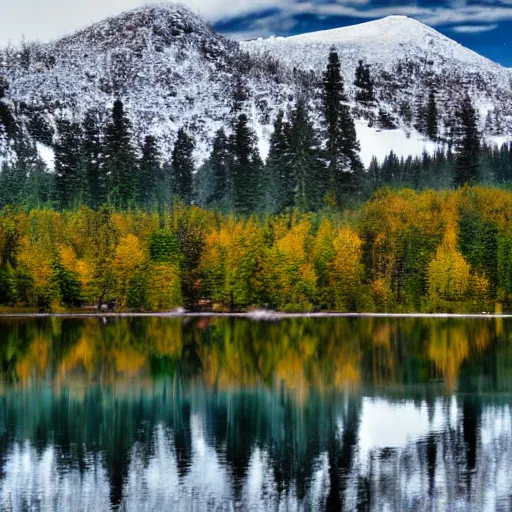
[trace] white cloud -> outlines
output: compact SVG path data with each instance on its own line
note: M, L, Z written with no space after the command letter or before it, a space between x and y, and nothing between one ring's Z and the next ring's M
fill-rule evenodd
M338 16L359 19L376 19L392 15L402 15L412 17L432 26L445 26L449 25L468 26L477 26L471 24L482 24L488 27L496 25L501 21L512 20L512 0L502 0L500 5L494 4L467 5L465 1L461 2L455 1L449 6L434 7L420 6L416 4L375 7L368 7L368 0L355 0L349 3L340 0L335 4L318 4L311 0L306 2L294 3L288 3L279 13L256 19L248 28L246 32L252 36L265 36L286 32L282 25L292 17L301 14L308 14L320 17ZM366 9L360 6L366 4Z
M498 24L494 24L490 25L462 25L453 27L453 31L460 33L478 33L487 32L495 30L498 26Z

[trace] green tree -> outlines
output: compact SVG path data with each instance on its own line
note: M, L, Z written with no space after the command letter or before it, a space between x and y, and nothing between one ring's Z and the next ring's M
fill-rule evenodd
M235 125L234 132L230 138L231 165L232 193L232 203L235 210L241 213L247 214L255 211L259 205L260 195L260 177L263 165L257 148L256 137L254 133L248 125L248 119L245 114L241 114L238 119Z
M293 172L289 160L289 149L288 145L289 125L284 119L284 113L281 109L276 118L274 124L274 130L270 140L269 154L266 163L265 173L266 179L266 210L273 212L277 212L294 205L294 197Z
M468 95L466 95L459 108L457 115L457 125L455 133L455 147L457 151L454 179L454 184L457 188L467 183L477 183L479 176L480 136L477 126L478 124L477 114Z
M140 206L151 209L157 204L157 190L162 178L162 168L156 138L150 135L144 138L144 143L142 147L142 155L139 164L139 174L138 201Z
M193 172L195 168L194 164L193 153L195 147L193 138L187 134L182 127L178 132L177 138L172 155L172 165L174 180L175 193L187 204L191 204L192 198Z
M432 141L436 141L438 138L438 112L435 94L434 90L430 88L428 101L426 111L426 134Z
M84 173L84 177L87 187L87 194L86 201L89 206L95 209L106 202L107 198L108 179L103 161L104 153L101 127L98 112L90 109L85 116L82 127L83 133L82 150L82 154Z
M363 104L368 104L375 101L374 90L374 85L373 80L371 76L370 66L364 64L363 60L360 60L356 69L354 85L355 85L357 89L356 94L356 101L357 101Z
M228 194L228 175L230 155L229 148L229 141L223 128L221 128L216 133L214 138L212 151L209 160L207 164L211 172L212 178L212 190L209 200L211 204L218 205L225 201Z
M111 122L107 126L105 138L106 147L105 160L105 170L109 176L110 186L109 194L111 203L120 208L125 208L133 204L137 198L137 174L135 171L135 161L134 150L132 144L132 128L131 123L125 114L124 106L121 100L117 99L114 103Z
M332 190L336 193L337 202L340 206L347 194L353 194L356 187L356 178L364 169L358 154L360 148L354 123L344 90L344 83L341 75L339 58L336 50L332 49L329 56L329 61L323 79L323 107L327 136L327 158Z
M309 118L306 105L303 100L299 100L292 114L289 132L289 156L287 164L291 171L288 180L292 187L293 204L303 210L314 210L320 208L328 184L326 179L327 173L323 163L320 144L313 125Z
M83 185L80 149L82 145L82 133L79 125L66 119L57 120L57 129L58 135L54 150L55 158L55 165L56 185L58 197L58 202L61 209L71 208L79 205L81 201L82 183Z

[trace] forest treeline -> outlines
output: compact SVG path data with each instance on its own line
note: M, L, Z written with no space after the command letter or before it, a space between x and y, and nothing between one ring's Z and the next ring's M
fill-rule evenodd
M215 134L210 155L202 165L196 166L195 140L185 127L180 128L171 155L160 153L161 142L155 136L135 137L126 107L120 99L116 99L110 112L90 109L81 120L58 117L52 127L41 114L34 115L22 126L18 126L5 98L8 84L0 78L0 137L5 133L17 157L13 160L4 159L0 175L0 206L21 205L31 208L75 209L85 205L95 210L106 204L118 210L138 209L157 211L165 209L176 197L185 204L214 209L223 213L252 214L280 213L289 208L298 208L302 211L318 211L327 205L343 209L367 200L375 190L384 186L439 189L460 187L465 184L506 185L512 180L512 151L509 143L496 147L486 146L479 131L480 122L468 96L463 97L448 126L441 121L434 87L426 98L408 106L410 123L427 138L438 143L437 153L420 157L398 158L392 151L382 163L374 159L366 170L362 164L353 114L356 109L368 117L368 123L382 130L397 128L396 119L380 108L374 92L374 83L370 67L361 61L355 72L355 107L350 106L341 72L338 54L332 50L316 96L305 93L297 96L294 108L279 112L275 120L267 159L263 163L257 138L245 113L248 95L242 79L237 81L233 93L230 124ZM36 142L54 150L54 171L49 171L38 155ZM500 128L492 115L486 122L486 133Z
M164 212L117 211L104 207L96 211L86 207L71 211L3 209L0 216L0 303L9 306L55 311L114 302L118 311L163 311L179 307L233 311L262 307L287 311L421 311L430 312L509 311L512 304L512 192L493 188L464 187L454 191L380 190L363 206L341 213L335 208L325 208L319 213L307 213L293 208L280 215L233 216L180 204Z

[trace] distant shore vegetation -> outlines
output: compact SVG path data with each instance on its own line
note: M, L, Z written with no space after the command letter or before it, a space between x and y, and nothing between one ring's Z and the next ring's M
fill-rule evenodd
M332 311L347 312L511 312L512 303L512 193L502 189L466 186L455 191L424 191L381 189L368 201L356 207L342 211L327 205L318 212L310 213L294 208L275 215L235 215L186 205L178 201L166 210L152 213L139 210L119 211L105 206L94 210L87 207L66 211L6 207L0 213L0 307L56 312L106 307L120 311L167 311L181 306L188 309L225 312L264 308L288 312Z

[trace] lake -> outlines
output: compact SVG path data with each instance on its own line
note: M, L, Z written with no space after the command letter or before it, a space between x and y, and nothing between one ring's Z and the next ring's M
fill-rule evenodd
M344 318L298 318L269 321L219 317L181 318L150 317L146 318L96 318L0 319L1 396L0 401L0 511L75 511L321 511L325 510L426 511L512 510L512 319Z

